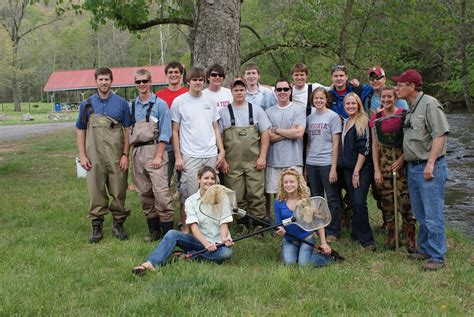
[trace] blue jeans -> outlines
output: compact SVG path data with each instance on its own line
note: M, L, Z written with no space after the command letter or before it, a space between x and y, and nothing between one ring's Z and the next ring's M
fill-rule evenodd
M311 192L311 196L319 196L324 197L324 193L326 192L326 196L328 200L328 204L331 215L331 222L325 229L327 235L333 235L339 238L341 229L340 227L341 207L339 192L339 187L337 183L331 184L329 181L329 176L331 165L327 166L315 166L307 164L307 171Z
M175 247L178 246L186 252L193 252L202 250L204 247L195 237L190 234L175 230L169 230L152 253L147 260L151 262L154 267L159 266L164 266L168 258L172 253ZM207 252L192 257L192 259L204 259L213 262L221 263L226 260L230 259L233 250L225 246L221 246L216 251L212 252L207 251Z
M351 231L351 237L352 239L360 242L363 247L374 244L374 239L371 227L370 226L368 214L367 200L368 192L371 180L371 174L369 169L366 164L359 172L359 188L354 188L352 184L352 179L353 169L344 169L344 178L351 200L352 208Z
M298 241L294 241L290 242L285 239L284 238L281 245L282 251L282 260L285 265L292 265L298 263L298 265L302 267L311 262L315 267L325 266L331 263L333 261L330 257L318 252L313 254L313 247L304 243ZM312 238L306 241L314 244L314 240Z
M435 162L434 173L434 178L428 181L423 178L423 171L426 167L426 163L416 164L408 163L408 187L412 209L415 216L419 223L418 242L420 253L424 253L430 255L430 261L443 262L447 247L446 242L444 210L444 197L445 185L447 178L447 165L445 157L439 159Z

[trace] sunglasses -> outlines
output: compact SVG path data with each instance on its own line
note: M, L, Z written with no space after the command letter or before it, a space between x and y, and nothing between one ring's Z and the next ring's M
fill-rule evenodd
M226 76L224 74L216 73L212 73L211 72L210 77L219 77L223 78Z
M331 72L334 73L336 71L344 71L342 72L347 73L347 68L343 65L336 65L332 68Z
M384 76L370 76L369 79L371 81L380 80L384 78Z
M142 84L146 84L150 82L150 80L146 79L142 80L136 80L135 83L137 85Z
M276 88L274 89L278 92L286 92L290 91L291 88L287 87L283 87L285 88Z

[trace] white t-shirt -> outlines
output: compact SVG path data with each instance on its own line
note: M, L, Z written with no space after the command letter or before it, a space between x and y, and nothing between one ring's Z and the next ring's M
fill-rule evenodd
M174 98L171 109L172 121L180 124L179 135L181 153L193 157L204 158L216 156L217 152L216 139L213 127L213 122L216 122L220 118L216 107L207 97L203 95L195 97L188 93L186 93Z
M296 86L293 86L292 93L292 102L297 103L302 106L305 107L307 106L308 90L308 84L305 84L303 88L301 89L296 88ZM318 83L313 83L312 86L312 90L313 92L316 88L321 87L325 88L327 90L330 88Z
M271 124L267 116L262 108L258 106L254 106L252 103L252 109L254 124L258 129L260 133L270 128ZM235 119L235 127L249 127L249 109L248 104L243 106L237 107L233 105L232 106L233 111ZM229 111L227 107L220 109L219 112L220 119L219 122L221 131L230 127L231 125L231 120Z
M222 108L227 106L228 104L232 103L233 99L230 89L223 87L222 87L216 92L212 91L207 88L203 90L203 94L211 100L217 108L218 110Z

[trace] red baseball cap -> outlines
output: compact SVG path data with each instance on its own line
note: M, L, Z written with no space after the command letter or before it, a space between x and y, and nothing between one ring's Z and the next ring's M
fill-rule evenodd
M232 81L231 86L230 84L231 89L235 87L236 85L240 85L245 87L246 89L247 87L246 81L242 78L238 77L236 78Z
M421 74L417 71L413 69L407 69L409 70L405 70L400 76L391 77L394 82L403 82L412 83L416 85L417 86L421 86L423 83Z
M368 76L369 76L373 73L378 77L385 76L385 72L384 71L381 67L377 66L374 66L368 69Z

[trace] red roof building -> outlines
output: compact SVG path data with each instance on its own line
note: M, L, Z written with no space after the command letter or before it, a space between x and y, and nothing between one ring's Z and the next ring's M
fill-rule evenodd
M61 71L52 72L44 88L45 93L46 92L69 91L78 90L96 89L96 83L94 77L95 69L87 69L83 70ZM135 87L134 76L135 71L144 68L151 72L153 86L160 85L167 85L166 78L164 71L166 65L161 65L159 66L146 66L134 67L112 68L113 77L112 88Z

